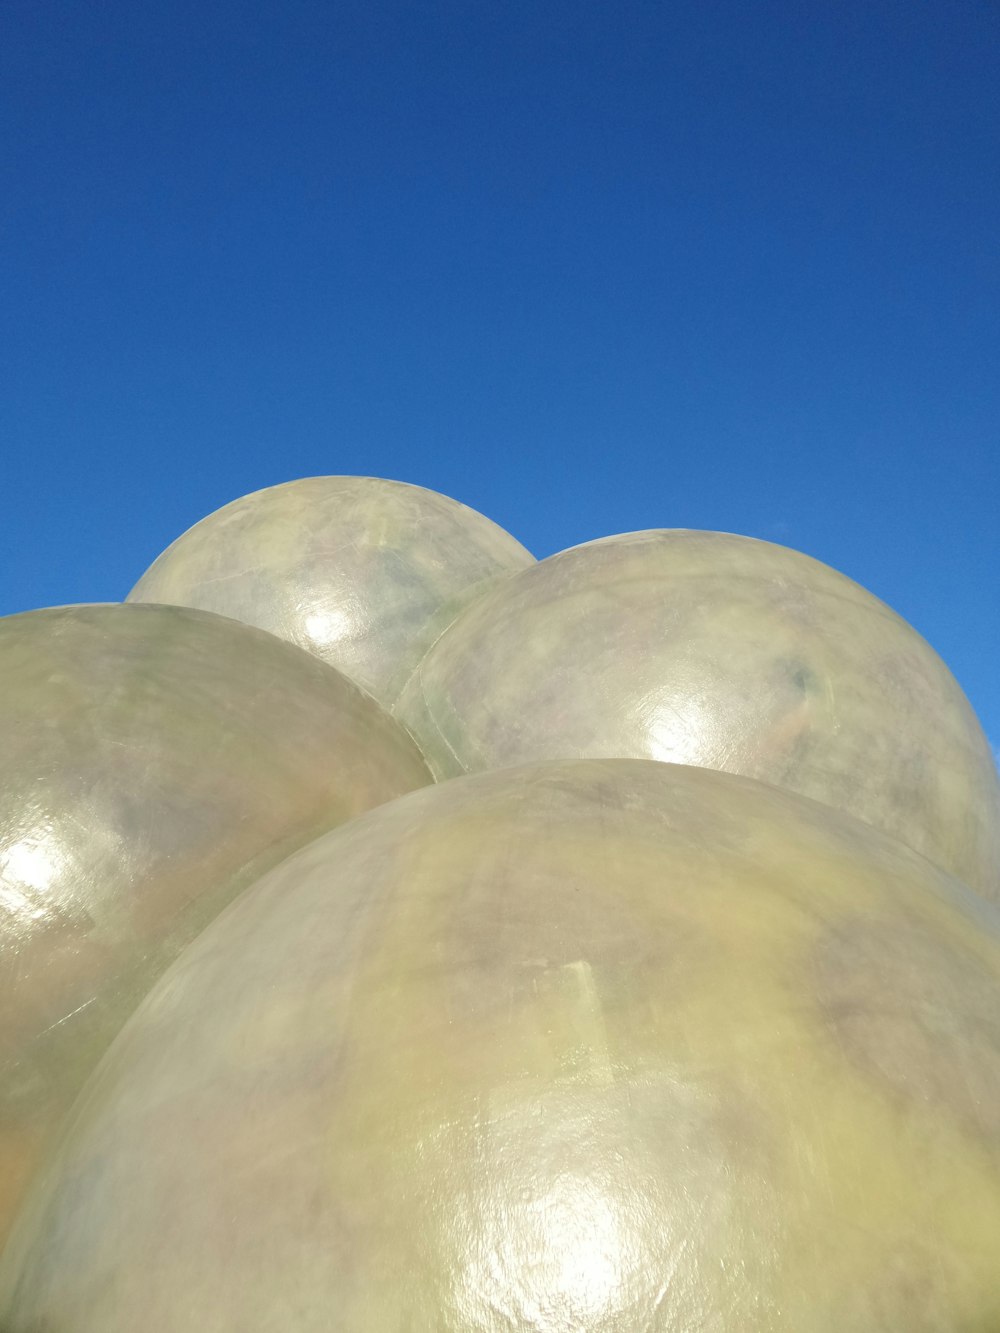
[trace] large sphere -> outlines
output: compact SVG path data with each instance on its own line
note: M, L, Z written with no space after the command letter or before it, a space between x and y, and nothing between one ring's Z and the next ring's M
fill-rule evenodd
M201 927L242 887L294 848L358 813L431 780L414 746L396 722L346 678L292 645L224 618L180 608L109 605L46 610L0 619L0 756L0 969L0 1244L20 1194L42 1151L96 1061L151 983Z
M12 1244L0 1301L4 1333L265 1333L385 1333L689 1333L964 1330L1000 1328L1000 931L994 909L909 849L830 809L745 779L682 766L615 760L544 765L463 779L407 796L310 845L268 874L188 949L123 1033L80 1103L71 1133Z
M384 703L390 703L428 646L457 613L495 580L534 563L532 556L509 534L481 514L443 495L412 485L374 478L333 476L297 480L240 498L204 519L176 540L141 578L127 600L197 606L266 629L305 648L349 675Z
M560 553L527 569L469 608L436 642L410 681L395 710L418 740L438 777L553 758L633 756L711 767L764 780L846 811L899 838L989 896L1000 896L1000 786L988 743L963 693L939 657L908 624L854 582L800 552L739 536L691 531L650 531L601 540Z

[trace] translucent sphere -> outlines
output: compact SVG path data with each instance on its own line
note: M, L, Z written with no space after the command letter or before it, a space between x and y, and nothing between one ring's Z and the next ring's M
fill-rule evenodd
M238 890L297 846L353 816L431 780L414 745L377 703L335 670L272 636L208 613L166 607L106 605L52 609L0 619L0 753L3 757L0 812L0 1242L31 1172L84 1081L118 1029L161 971Z
M988 743L961 689L938 656L908 624L860 586L821 563L787 548L729 534L654 530L600 540L552 556L505 582L468 610L433 644L394 709L414 734L438 777L552 758L634 756L715 768L764 780L849 812L899 838L990 897L1000 897L1000 786Z
M850 817L763 784L706 770L629 759L539 765L458 780L406 796L314 842L265 876L183 954L117 1041L78 1106L72 1129L10 1244L0 1296L4 1333L328 1332L501 1333L676 1333L697 1328L729 1333L851 1333L1000 1327L1000 931L996 910L913 852Z
M390 703L428 646L457 613L495 580L533 563L533 557L509 534L481 514L443 495L413 485L366 477L314 477L275 486L238 499L202 520L173 543L141 578L127 600L196 606L266 629L305 648L346 673L384 703Z

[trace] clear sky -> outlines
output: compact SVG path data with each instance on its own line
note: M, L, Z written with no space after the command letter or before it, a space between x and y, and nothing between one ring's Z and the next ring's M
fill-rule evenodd
M301 475L357 472L419 482L481 508L541 555L610 532L661 526L732 530L796 546L852 575L906 616L950 663L996 744L1000 737L1000 11L998 0L655 0L410 0L169 0L7 0L0 18L0 465L6 506L0 546L0 614L56 603L120 599L163 547L198 518L242 493Z

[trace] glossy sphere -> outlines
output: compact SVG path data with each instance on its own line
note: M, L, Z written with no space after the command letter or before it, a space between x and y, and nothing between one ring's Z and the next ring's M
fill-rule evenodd
M938 656L906 622L852 581L805 555L753 539L705 532L655 531L609 538L562 552L519 574L465 612L432 647L396 707L439 777L551 758L634 756L716 768L773 783L849 812L901 839L991 898L1000 896L1000 785L988 743L963 693Z
M0 755L0 969L0 1241L38 1157L99 1057L152 982L190 939L241 888L289 851L354 815L430 781L414 745L374 701L333 669L272 636L207 613L166 607L92 606L39 611L0 620Z
M305 648L349 675L384 703L390 704L428 646L459 610L497 579L532 564L534 558L509 534L481 514L449 498L417 486L364 477L316 477L283 484L238 499L195 525L161 554L132 591L128 600L197 606L264 628Z
M688 1333L826 1333L1000 1328L1000 934L994 909L911 851L846 816L749 780L674 765L615 760L544 765L463 779L405 797L316 842L277 867L198 939L160 984L100 1068L47 1183L25 1213L1 1287L4 1333L189 1333L327 1333Z

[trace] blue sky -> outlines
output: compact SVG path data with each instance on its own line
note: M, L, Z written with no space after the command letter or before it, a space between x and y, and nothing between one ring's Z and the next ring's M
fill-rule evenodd
M0 614L53 603L119 599L172 537L230 498L297 475L358 472L420 482L483 509L540 555L610 532L660 526L733 530L796 546L844 570L894 606L932 642L962 682L994 742L1000 739L1000 5L993 1L678 0L667 4L497 0L285 0L281 3L8 0L0 24L0 348L0 466L8 513L0 539Z

